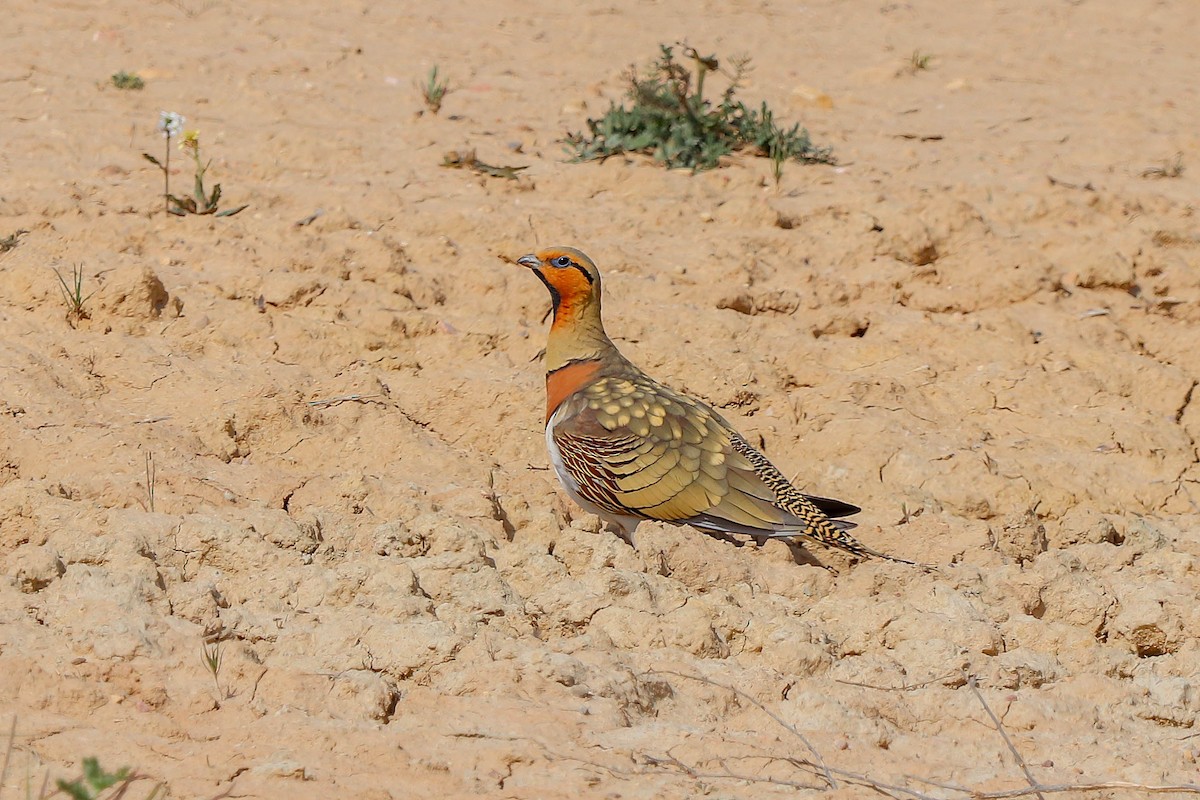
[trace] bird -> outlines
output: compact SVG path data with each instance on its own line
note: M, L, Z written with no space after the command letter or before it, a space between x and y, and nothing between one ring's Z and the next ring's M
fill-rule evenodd
M708 535L746 534L755 537L814 541L864 559L870 557L913 563L873 550L848 533L855 523L840 519L862 511L851 503L802 493L772 463L711 406L659 383L622 355L605 330L601 315L602 281L597 265L579 249L557 245L514 259L537 275L550 294L552 319L545 351L546 383L545 437L550 460L565 491L583 509L599 516L608 528L635 547L634 531L646 520L690 526Z

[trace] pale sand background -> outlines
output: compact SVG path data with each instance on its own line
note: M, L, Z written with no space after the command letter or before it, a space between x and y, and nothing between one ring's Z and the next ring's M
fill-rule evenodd
M0 36L0 236L30 230L0 266L0 726L17 716L17 740L4 797L22 797L26 777L71 775L87 754L167 781L170 796L303 798L792 797L813 791L686 774L667 754L707 776L731 772L821 787L813 773L763 756L808 755L802 743L746 700L663 669L739 687L803 733L832 766L951 798L921 778L1001 791L1026 783L961 674L973 673L1041 781L1198 781L1200 693L1200 467L1200 228L1195 211L1200 173L1200 7L1191 2L715 2L612 3L566 12L560 3L430 4L60 2L9 4ZM861 539L898 555L955 567L931 574L814 549L820 568L778 546L741 548L685 530L646 526L636 553L565 503L547 470L541 430L544 288L497 257L556 243L580 245L605 269L609 331L651 373L718 406L804 487L862 504ZM710 174L669 173L638 159L570 165L557 139L621 94L623 68L684 37L704 51L755 56L746 101L766 100L836 149L841 167L790 167L776 189L768 161L745 158ZM139 154L163 149L152 128L161 108L188 116L238 217L174 219L159 212L159 175ZM483 161L530 167L516 183L440 168L450 148L475 148ZM68 325L53 269L85 268L92 319ZM420 116L414 82L436 62L455 84L440 117ZM225 635L219 691L200 661L205 631ZM120 68L142 73L145 91L117 92L106 80ZM1186 171L1174 179L1142 175L1179 153ZM155 514L147 510L146 453L157 464ZM914 49L933 55L929 71L905 70ZM191 173L177 157L176 187L185 190ZM878 796L847 784L830 797Z

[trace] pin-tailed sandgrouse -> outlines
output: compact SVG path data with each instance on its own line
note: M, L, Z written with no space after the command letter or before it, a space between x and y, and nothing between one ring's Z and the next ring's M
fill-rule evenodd
M581 507L600 516L632 544L633 531L643 519L691 526L705 533L731 533L786 539L803 537L861 556L891 557L867 548L847 532L854 524L834 519L861 511L849 503L801 494L775 466L708 405L662 386L625 358L607 336L601 319L601 276L592 260L576 248L554 247L516 259L545 283L553 302L553 319L546 350L546 441L552 463L564 488Z

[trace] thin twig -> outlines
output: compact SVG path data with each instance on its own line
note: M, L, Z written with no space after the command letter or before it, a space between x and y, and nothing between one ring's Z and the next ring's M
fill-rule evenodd
M1173 792L1200 794L1200 784L1167 784L1163 785L1141 784L1122 781L1107 781L1073 784L1039 784L1008 790L984 791L952 783L936 781L918 776L908 775L906 777L965 795L973 800L1006 800L1034 795L1102 791L1122 789L1153 794ZM929 796L906 788L882 783L864 774L852 773L834 768L833 772L843 777L849 782L857 782L877 788L881 787L927 800L933 800Z
M1040 784L1031 772L1027 764L1007 733L1000 719L992 710L978 688L976 677L972 675L968 679L967 684L975 695L995 726L997 731L1002 738L1023 772L1033 790L1033 794L1041 800L1045 800L1039 788Z
M1082 190L1087 191L1094 192L1097 191L1090 181L1083 184L1077 184L1061 180L1049 175L1046 175L1051 186L1061 186L1065 188Z
M294 223L294 227L303 227L309 225L325 213L324 209L318 208L315 212Z
M14 748L15 740L15 734L17 722L17 716L14 712L10 727L8 742L5 749L4 756L3 765L0 769L0 793L2 793L6 780L11 755Z
M653 766L675 766L690 777L696 780L726 780L741 781L752 784L768 784L798 789L819 790L823 787L777 778L758 776L746 773L738 773L727 769L726 772L702 772L684 763L674 756L669 755L663 758L646 755L647 762Z
M1121 789L1152 794L1177 792L1181 793L1200 794L1200 784L1171 784L1159 785L1114 781L1073 784L1050 784L987 792L967 786L910 775L906 777L963 795L963 800L1007 800L1038 794L1058 794L1076 792L1091 792ZM683 762L668 751L663 757L640 753L646 768L626 769L565 754L557 754L558 759L574 761L620 776L650 775L663 767L673 767L689 777L698 780L713 780L726 779L761 784L786 786L792 788L815 788L795 781L736 772L714 773L703 772ZM865 786L893 797L903 796L912 800L945 800L945 796L935 796L909 787L883 781L866 774L830 766L829 771L849 784ZM816 771L817 767L812 762L799 758L762 755L765 760L786 762L800 769Z
M941 682L956 675L960 674L960 670L955 670L943 675L918 683L904 685L896 687L880 686L859 682L840 679L833 679L838 683L846 685L882 691L907 692Z
M693 675L667 670L650 670L655 674L666 674L693 680L732 692L753 705L768 716L775 722L798 738L807 748L816 760L815 766L821 769L831 789L839 788L836 780L820 753L800 731L756 699L740 689L717 682L702 676Z
M722 773L703 773L668 753L666 757L658 757L642 754L649 766L675 766L691 778L712 780L723 779L745 781L754 783L813 789L813 786L783 779L751 775L729 771ZM841 777L849 783L868 786L875 790L894 795L902 795L918 800L941 800L932 796L910 788L878 780L864 774L831 767L830 772ZM769 760L783 761L800 768L817 769L816 765L808 761L791 757L783 758L763 756ZM647 770L622 770L610 766L583 761L614 774L652 774ZM972 790L962 787L944 787L971 794Z
M156 469L152 451L146 451L145 456L145 474L148 498L148 509L151 513L155 512Z
M371 402L373 398L383 397L382 394L352 394L323 400L308 401L306 404L312 407L336 405L345 402Z
M863 773L857 773L835 768L831 770L848 782L871 787L876 790L894 794L901 794L919 800L940 800L930 795L901 785L884 782ZM963 788L958 790L968 792L972 790Z
M169 190L169 169L170 153L171 149L170 145L171 135L168 129L165 133L166 144L165 149L165 157L163 170L164 178L164 209L170 215L170 202L171 196Z
M1038 785L1027 788L989 792L972 791L971 796L980 800L1005 800L1012 798L1027 796L1031 794L1102 791L1120 789L1150 793L1182 792L1200 794L1200 784L1168 784L1164 785L1142 784L1120 781L1108 781L1083 784L1068 784Z

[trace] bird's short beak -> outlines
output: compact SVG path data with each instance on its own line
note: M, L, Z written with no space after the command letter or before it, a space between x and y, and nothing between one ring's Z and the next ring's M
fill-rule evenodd
M516 262L517 263L531 269L536 269L541 266L541 263L537 256L532 254L527 254L517 259Z

